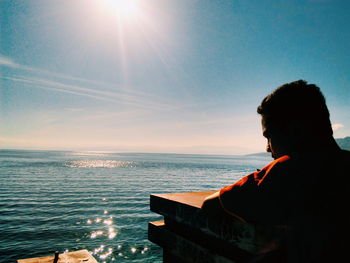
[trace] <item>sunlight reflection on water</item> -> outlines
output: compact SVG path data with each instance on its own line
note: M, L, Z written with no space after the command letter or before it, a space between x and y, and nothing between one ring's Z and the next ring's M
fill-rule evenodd
M130 257L134 257L138 255L144 257L149 252L149 248L146 244L135 246L136 244L131 245L131 244L124 247L121 244L115 245L112 244L114 243L106 242L106 238L113 240L118 238L120 226L116 224L114 216L110 215L108 210L103 210L103 214L100 217L88 219L85 222L86 225L90 225L89 229L93 230L89 234L89 238L92 240L97 240L97 242L101 242L98 247L90 250L91 254L102 262L110 262L124 260L130 260Z
M129 161L106 160L105 160L76 160L72 161L66 162L66 167L79 168L119 168L117 167L124 168L133 167L135 164L135 162Z
M82 151L80 152L70 152L69 156L95 156L102 157L109 156L113 153L111 153L104 151Z

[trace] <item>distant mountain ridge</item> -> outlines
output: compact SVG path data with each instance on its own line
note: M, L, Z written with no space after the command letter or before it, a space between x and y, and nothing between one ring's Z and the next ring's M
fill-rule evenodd
M259 152L257 153L246 154L243 156L252 157L271 157L271 153L267 152Z
M337 138L335 139L340 148L346 150L350 151L350 138L349 136L347 137L341 138Z

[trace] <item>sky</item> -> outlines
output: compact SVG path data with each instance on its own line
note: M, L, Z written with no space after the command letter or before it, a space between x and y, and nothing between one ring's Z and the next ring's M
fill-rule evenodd
M326 98L336 139L350 136L350 15L350 1L338 0L164 0L0 0L0 149L92 150L101 151L215 154L244 154L265 151L266 143L261 131L260 119L255 109L265 96L284 83L302 79L319 86Z

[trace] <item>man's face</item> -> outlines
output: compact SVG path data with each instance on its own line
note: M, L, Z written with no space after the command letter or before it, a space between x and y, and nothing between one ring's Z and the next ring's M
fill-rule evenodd
M263 135L267 140L267 145L266 150L267 152L271 152L272 157L275 159L282 157L284 155L288 154L291 147L288 139L288 135L284 133L279 129L276 128L269 124L264 116L262 116L262 129Z

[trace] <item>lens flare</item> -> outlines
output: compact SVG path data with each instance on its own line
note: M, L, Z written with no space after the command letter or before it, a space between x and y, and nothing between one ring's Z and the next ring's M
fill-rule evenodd
M114 14L120 19L126 20L135 18L139 15L140 11L140 6L139 1L135 0L104 0L107 5Z

